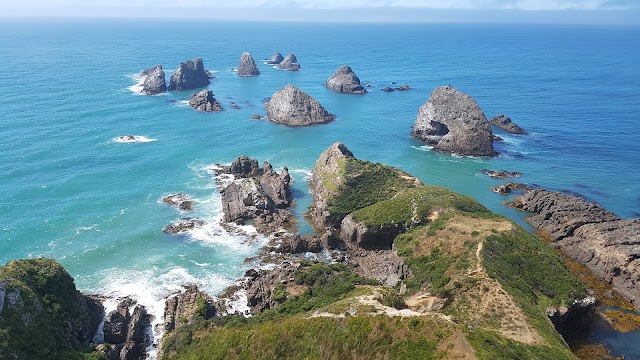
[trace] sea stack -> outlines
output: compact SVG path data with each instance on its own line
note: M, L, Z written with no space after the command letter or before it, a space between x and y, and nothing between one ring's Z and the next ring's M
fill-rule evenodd
M297 58L295 54L291 53L286 57L285 59L276 66L277 68L290 71L299 71L301 68L297 61Z
M267 61L267 65L268 64L276 65L281 63L284 59L284 57L278 52L277 52Z
M224 111L219 101L214 98L213 92L207 89L204 89L199 92L192 95L189 101L189 105L193 108L203 112Z
M144 79L142 92L147 95L155 95L166 92L167 87L166 86L165 73L162 68L162 65L159 65L143 71L141 75Z
M248 52L244 52L241 56L239 65L237 71L238 76L243 77L251 77L259 75L260 73L254 60Z
M189 60L181 64L171 77L168 89L170 91L177 91L194 89L206 86L210 83L209 79L211 78L210 74L204 69L202 58L194 58L196 59Z
M526 131L516 124L508 117L504 115L500 115L493 117L490 121L491 124L504 130L511 134L520 134L518 135L526 134Z
M366 94L367 90L361 85L360 80L349 66L343 65L325 82L324 86L332 90L340 93L355 94Z
M426 103L421 106L411 132L412 136L428 145L433 146L433 150L438 152L463 155L488 157L498 155L493 147L493 136L490 124L482 111L472 97L450 86L443 86L435 89Z
M284 88L277 91L265 105L267 113L268 120L273 122L290 126L305 126L326 123L334 120L334 116L324 109L322 105L305 92L288 83Z

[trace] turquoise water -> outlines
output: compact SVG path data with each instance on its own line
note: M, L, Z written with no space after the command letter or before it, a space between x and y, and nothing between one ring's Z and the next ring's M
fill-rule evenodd
M93 21L57 22L4 20L0 25L0 175L0 265L16 258L47 256L60 260L84 291L134 295L161 313L160 299L184 283L195 282L215 294L245 272L244 258L254 255L264 239L228 233L215 223L221 217L219 198L207 167L215 163L228 163L241 154L272 162L275 168L288 167L295 181L297 211L300 215L310 203L306 180L317 156L335 141L342 141L360 158L397 166L430 184L442 185L479 199L486 206L523 224L523 215L501 205L507 199L487 189L502 182L479 174L483 168L523 171L522 181L551 189L572 191L599 202L622 217L640 217L640 28L615 27L443 25L364 25L138 21ZM496 145L502 156L492 159L463 158L431 153L408 135L418 110L436 86L449 84L473 96L488 117L504 113L532 134L525 136L502 134L506 143ZM180 62L200 55L208 69L216 72L210 87L227 111L203 115L184 104L191 91L148 97L131 92L135 73L161 63L168 77ZM338 119L330 124L305 128L291 128L251 119L252 114L264 114L262 100L290 82L317 98ZM188 192L197 199L196 213L214 224L190 237L178 238L162 234L162 226L184 216L158 202L159 197L172 192ZM236 66L243 51L249 51L255 59L269 58L275 51L296 53L303 69L299 73L280 71L259 63L261 74L258 78L239 78L229 70ZM378 86L365 96L338 95L320 85L342 64L350 65L362 80ZM111 139L128 134L143 135L155 141L144 143L117 143ZM393 82L410 84L414 91L387 93L377 90ZM240 111L230 108L231 101L241 105ZM302 219L301 231L311 231Z

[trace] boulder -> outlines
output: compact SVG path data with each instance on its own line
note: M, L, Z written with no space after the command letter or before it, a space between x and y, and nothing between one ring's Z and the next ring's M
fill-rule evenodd
M264 119L264 116L257 114L255 114L251 116L251 119L256 120L260 120Z
M162 202L170 206L177 207L181 211L185 212L189 212L193 211L193 201L189 195L185 193L179 193L167 195L161 198Z
M504 115L500 115L493 117L490 121L491 124L504 130L511 134L526 134L526 131L516 124L512 122L512 120Z
M174 222L164 227L163 230L166 234L167 233L174 235L178 235L183 234L195 228L203 227L207 222L199 219L187 218L186 219L182 219Z
M402 91L406 91L411 90L411 87L409 85L405 84L406 85L403 85L399 87L395 88L395 90Z
M243 77L251 77L259 75L260 73L256 64L253 58L248 52L244 52L241 56L239 65L237 69L238 76Z
M299 71L301 68L297 61L297 58L295 54L291 53L288 56L282 60L276 67L283 70L292 71Z
M326 111L322 105L305 92L288 83L284 88L277 91L265 105L267 113L268 120L273 122L290 126L306 126L325 123L334 120L335 116Z
M385 88L381 89L382 91L387 92L394 92L395 90L394 88L390 87L383 87Z
M276 65L281 63L284 59L284 57L278 52L277 52L267 61L267 65L268 64Z
M485 157L497 155L493 147L493 136L490 125L481 109L470 96L450 86L437 87L431 94L427 102L420 108L411 132L412 136L428 145L432 145L435 152L452 153L469 156L481 156Z
M202 58L194 58L183 63L182 62L171 77L168 89L170 91L178 91L194 89L206 86L210 83L211 74L204 69Z
M335 71L333 75L325 82L324 86L332 90L340 93L355 94L366 94L367 90L360 84L360 80L349 66L343 65L339 69Z
M497 170L483 169L481 172L486 175L493 178L503 179L510 178L518 178L522 176L522 173L502 170Z
M200 111L205 112L224 111L219 101L214 98L213 92L207 89L204 89L192 95L189 101L189 105L193 108Z
M162 68L162 65L159 65L143 71L140 75L144 78L142 92L147 95L155 95L166 92L167 89L166 84L165 73Z

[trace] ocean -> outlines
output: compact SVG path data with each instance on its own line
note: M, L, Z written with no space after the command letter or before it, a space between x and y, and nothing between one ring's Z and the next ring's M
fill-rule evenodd
M273 163L274 168L288 167L294 180L294 193L301 232L312 232L302 215L311 202L306 181L318 155L337 140L346 144L356 157L399 167L429 184L442 185L477 199L491 210L507 216L529 229L523 214L502 205L508 198L489 191L490 187L504 182L480 174L484 168L523 172L520 181L553 190L569 191L601 204L625 219L640 215L640 28L595 26L408 24L325 24L144 20L1 20L0 25L0 248L0 265L17 258L46 256L56 258L65 266L83 292L121 296L130 295L150 308L159 323L165 296L192 282L214 295L235 281L250 265L243 260L256 254L266 239L254 234L230 233L218 224L221 217L220 199L209 167L217 163L228 163L241 154ZM494 131L506 141L496 144L500 157L488 159L435 154L408 135L418 110L435 87L449 84L474 97L488 118L503 113L530 133L521 137ZM162 63L168 78L180 62L200 56L215 76L210 87L226 111L219 113L199 113L185 104L194 90L147 97L133 92L141 70ZM263 101L289 82L304 90L338 118L330 124L295 129L250 118L254 114L264 114ZM184 238L162 233L164 225L186 216L158 201L163 195L186 191L195 198L195 215L208 220L210 225ZM240 79L232 70L245 50L256 59L267 59L276 51L296 54L303 70L288 73L259 62L260 77ZM343 63L352 67L361 80L374 85L366 96L335 94L321 85ZM621 336L601 337L618 352L631 353L640 336L637 332ZM128 134L145 136L149 142L121 143L113 139ZM392 83L411 85L411 91L386 93L380 89Z

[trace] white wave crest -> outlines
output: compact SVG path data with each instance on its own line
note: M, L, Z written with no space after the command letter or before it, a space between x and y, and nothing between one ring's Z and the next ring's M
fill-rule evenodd
M312 176L312 171L308 169L302 168L298 169L290 169L289 172L295 178L299 177L304 181L310 180Z
M130 74L126 76L130 78L135 82L135 84L128 87L129 90L135 94L144 95L143 92L143 85L146 78L146 77L141 75L141 73L136 73L134 74Z
M120 136L112 139L113 142L122 143L144 143L157 141L157 139L149 138L145 136L139 135L123 135L125 136Z

